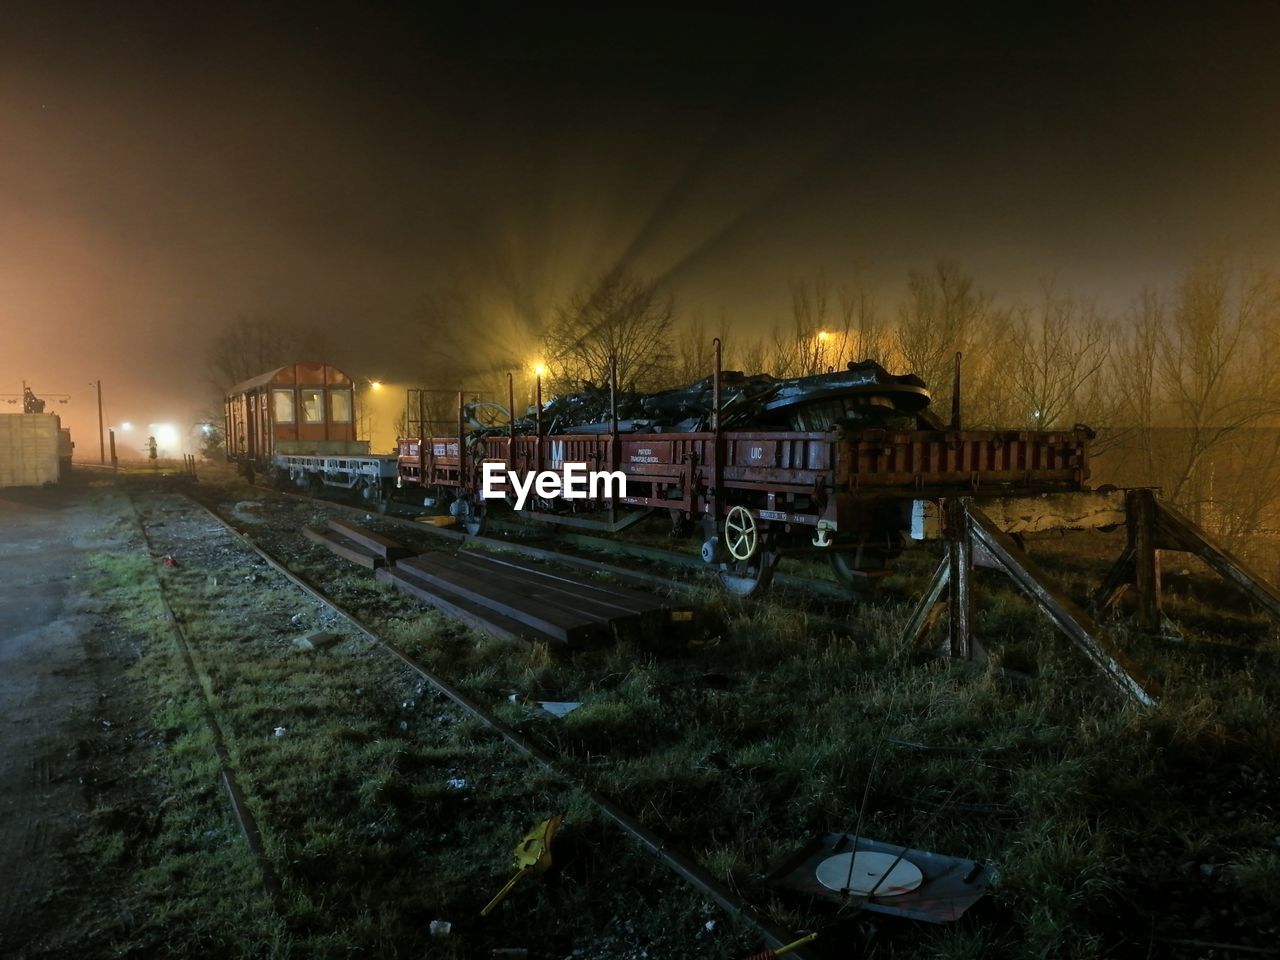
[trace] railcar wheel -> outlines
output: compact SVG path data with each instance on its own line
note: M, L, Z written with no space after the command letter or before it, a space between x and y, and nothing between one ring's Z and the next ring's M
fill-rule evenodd
M357 497L358 501L362 500L370 504L375 512L381 515L387 514L392 496L393 488L380 479L368 479Z
M727 549L734 560L742 562L748 561L759 551L760 535L755 519L747 509L741 506L735 506L730 509L725 521L724 536Z
M482 505L468 504L468 509L459 518L465 532L470 536L481 536L487 528L487 509Z
M723 587L731 593L740 597L748 597L764 593L769 587L778 558L777 554L763 550L757 552L751 559L729 563L722 563L718 572L719 579Z

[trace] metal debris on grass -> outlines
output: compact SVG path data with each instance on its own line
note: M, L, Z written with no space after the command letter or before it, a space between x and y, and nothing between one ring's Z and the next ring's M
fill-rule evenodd
M518 704L537 709L558 719L563 717L582 706L582 701L563 701L539 700L522 697L517 693L511 693L508 697L509 702Z
M539 708L557 718L561 718L582 706L581 702L565 701L535 701Z
M746 960L771 960L785 955L815 940L818 936L818 932L813 932L783 946L773 949L767 949L759 951L750 955Z
M818 836L776 867L767 878L771 885L835 903L845 903L853 899L862 900L862 909L936 924L954 921L987 893L995 877L995 869L988 864L858 837L856 841L847 832Z
M481 910L481 916L486 916L503 901L518 881L528 874L545 872L552 864L550 848L553 839L563 819L562 815L557 814L538 824L529 831L513 850L514 866L517 872L488 904Z
M294 640L294 644L301 649L316 651L323 650L341 641L342 637L332 632L326 631L313 631Z

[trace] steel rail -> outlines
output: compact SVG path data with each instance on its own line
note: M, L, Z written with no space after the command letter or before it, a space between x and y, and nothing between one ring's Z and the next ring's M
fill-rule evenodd
M555 536L568 545L597 550L701 572L714 572L715 568L698 557L624 541L608 540L587 534L566 533ZM773 582L780 586L808 591L833 599L851 601L856 598L850 591L836 582L799 576L794 574L774 573Z
M484 535L473 536L456 530L425 524L390 514L379 514L367 508L293 492L271 489L272 493L304 502L322 503L353 514L373 516L378 520L461 543L514 551L532 557L551 560L585 568L635 577L660 585L668 585L678 589L696 589L698 585L682 580L665 578L657 575L515 541ZM640 559L698 573L715 573L715 568L697 557L658 548L575 533L561 533L553 535L568 545ZM775 573L773 582L779 586L806 591L831 599L847 602L857 601L857 595L834 581L810 578L791 574ZM526 525L499 520L504 529L517 530Z
M694 861L672 848L659 836L606 797L596 791L581 777L569 771L554 758L530 742L456 687L417 661L397 645L381 636L360 617L347 609L305 578L291 571L271 553L238 530L209 506L184 494L234 536L297 587L331 609L364 636L383 647L458 707L498 734L515 751L580 792L602 814L635 840L648 852L740 923L756 931L769 949L787 946L789 938L772 925L753 916L737 899L732 892ZM790 953L799 960L807 960L804 950L794 950Z
M157 587L157 596L191 683L199 693L199 701L203 719L209 731L220 768L220 776L226 789L233 814L259 869L264 887L279 914L282 891L279 876L265 849L260 828L239 783L216 712L215 704L192 654L188 640L169 602L163 582L153 571L153 578ZM156 560L157 552L132 494L126 491L125 495L133 512L134 519L151 559Z

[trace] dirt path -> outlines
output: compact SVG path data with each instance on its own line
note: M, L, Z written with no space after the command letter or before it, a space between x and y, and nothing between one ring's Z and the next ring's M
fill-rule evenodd
M109 547L105 532L113 494L84 480L55 488L0 491L0 895L0 952L19 948L42 933L35 915L58 907L54 890L61 885L57 854L74 841L78 821L86 811L84 746L111 734L110 678L125 665L125 657L111 654L102 619L85 593L85 565L91 552Z

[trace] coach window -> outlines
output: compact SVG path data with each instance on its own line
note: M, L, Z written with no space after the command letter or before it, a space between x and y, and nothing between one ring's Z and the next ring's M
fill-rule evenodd
M273 409L275 422L279 424L295 423L294 393L291 388L273 390Z
M316 388L304 388L300 390L303 416L304 423L320 423L324 422L323 399L323 390Z
M348 423L352 421L352 392L347 389L336 389L330 388L330 421L336 423Z

